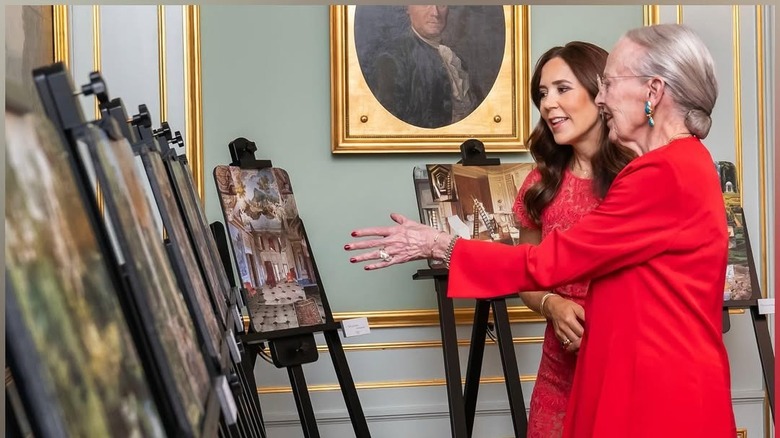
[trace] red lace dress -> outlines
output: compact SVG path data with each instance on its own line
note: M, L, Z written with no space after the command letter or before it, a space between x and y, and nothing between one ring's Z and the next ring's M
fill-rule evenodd
M552 322L548 322L545 331L540 364L531 400L527 438L556 438L561 437L569 395L571 390L577 356L564 350L556 336ZM564 175L559 191L550 204L543 210L541 220L541 234L543 240L554 229L567 230L600 203L593 191L592 180L577 177L567 170ZM530 187L540 180L541 176L536 168L526 178L518 193L513 209L520 226L535 229L539 228L530 218L523 204L523 196ZM589 285L588 280L563 286L552 291L583 306Z

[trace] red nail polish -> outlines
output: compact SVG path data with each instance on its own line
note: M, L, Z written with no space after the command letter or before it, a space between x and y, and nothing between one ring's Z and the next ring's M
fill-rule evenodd
M349 248L351 247L347 244L348 245L344 245L344 249L347 250L351 249Z
M357 237L357 232L353 231L351 234L352 237Z
M356 261L356 259L354 258L350 258L350 262L353 263L357 262Z
M371 269L367 266L364 266L364 270L369 270Z

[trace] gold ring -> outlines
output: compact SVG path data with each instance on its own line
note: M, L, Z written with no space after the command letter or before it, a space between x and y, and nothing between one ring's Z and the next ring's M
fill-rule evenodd
M564 339L561 343L564 348L571 344L571 342L568 338L564 338Z

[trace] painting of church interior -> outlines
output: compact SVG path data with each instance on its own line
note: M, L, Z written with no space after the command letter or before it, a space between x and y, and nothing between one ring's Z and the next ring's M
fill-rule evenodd
M262 333L322 324L326 314L302 223L300 219L287 172L278 168L246 169L230 166L218 166L214 173L239 275L243 286L247 291L247 305L254 330Z

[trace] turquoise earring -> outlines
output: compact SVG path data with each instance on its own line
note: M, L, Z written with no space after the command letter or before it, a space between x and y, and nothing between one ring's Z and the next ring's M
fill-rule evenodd
M648 123L650 127L654 127L653 112L653 110L651 106L651 103L648 99L645 104L645 106L644 110L646 115L648 119Z

